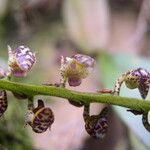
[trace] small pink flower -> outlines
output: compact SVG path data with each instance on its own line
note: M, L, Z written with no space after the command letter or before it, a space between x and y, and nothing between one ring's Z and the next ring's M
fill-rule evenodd
M76 55L71 56L73 57L68 57L64 58L62 55L61 60L61 69L60 67L62 78L63 76L63 78L64 83L67 79L69 84L71 86L79 86L81 83L82 79L84 79L90 74L94 67L95 61L94 59L89 56L80 54L76 54Z
M28 47L22 46L20 46L15 50L13 52L10 46L8 46L8 50L9 58L8 62L9 68L12 74L17 77L24 77L28 74L27 73L32 67L35 63L36 62L35 53L32 53L30 49Z

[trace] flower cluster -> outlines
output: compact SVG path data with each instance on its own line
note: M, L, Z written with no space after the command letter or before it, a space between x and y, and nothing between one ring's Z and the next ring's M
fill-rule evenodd
M82 80L86 78L90 74L93 69L95 64L95 60L89 56L80 54L76 54L71 57L66 57L65 59L62 55L61 60L61 66L60 70L62 77L60 84L63 87L65 87L67 80L69 84L71 86L78 86L81 84ZM49 130L54 121L54 114L50 107L45 107L43 100L39 99L37 103L38 103L37 107L34 106L34 101L33 103L34 98L28 97L29 96L22 93L14 93L13 91L14 96L19 99L23 99L27 98L28 100L28 108L27 112L25 116L25 124L30 126L34 132L38 133L42 133L46 131L49 127ZM16 50L12 50L10 46L8 46L8 55L9 53L8 66L9 66L8 71L5 72L1 67L0 70L0 79L7 77L10 81L11 77L11 76L20 77L25 77L27 74L31 69L36 62L35 52L34 54L28 47L23 46L19 46ZM105 108L99 115L91 116L89 114L89 104L88 106L86 105L82 102L75 102L71 100L69 100L70 104L74 105L75 106L80 107L84 105L84 110L83 115L85 123L85 128L88 133L93 137L98 138L103 138L106 133L108 127L107 124L107 114L108 110ZM0 115L1 117L6 110L7 108L7 95L5 90L1 90L0 93Z
M28 47L24 46L19 46L16 50L12 50L10 46L8 46L8 56L9 54L8 63L8 67L9 65L8 71L4 71L1 67L0 70L0 79L2 79L6 77L10 80L12 76L19 77L25 77L27 74L31 69L36 62L35 52L34 54ZM14 93L13 91L14 96L19 99L24 99L28 98L28 109L25 118L25 122L26 126L27 124L31 126L32 130L37 133L41 133L45 132L48 128L50 128L52 124L54 121L54 115L50 107L45 107L44 103L42 100L38 100L38 106L36 107L34 107L33 103L28 96L22 93ZM6 110L8 105L7 98L7 94L5 90L0 90L0 116L2 116Z
M82 82L82 80L88 77L93 69L95 65L95 61L92 57L85 55L81 54L77 54L70 57L61 57L61 65L60 67L61 79L59 84L45 84L47 85L60 87L65 88L67 82L71 86L79 86ZM26 92L18 93L13 92L14 96L19 99L28 99L28 107L27 112L25 116L25 124L30 126L34 132L38 133L42 133L50 129L55 120L54 114L50 107L46 107L43 100L39 99L35 108L34 103L34 99L33 95L27 94L26 96ZM12 50L10 46L8 46L8 56L9 54L8 63L8 69L9 70L5 71L0 67L0 79L4 79L11 80L11 76L19 77L23 77L27 76L27 74L32 68L36 62L35 54L29 48L24 46L19 46L16 50ZM142 68L138 68L133 70L128 71L119 77L115 84L114 91L107 89L103 89L97 92L101 94L105 93L113 95L119 95L121 86L123 82L129 89L133 89L138 88L139 91L142 98L145 99L148 93L150 84L150 73L146 70ZM105 106L102 110L98 115L90 115L90 104L81 101L77 102L73 101L72 99L68 99L69 103L75 106L80 107L84 107L83 113L83 117L85 124L85 129L90 136L97 139L102 138L106 135L108 128L108 107ZM4 114L7 109L8 104L7 99L7 95L6 90L0 89L0 118ZM150 125L148 121L148 111L146 114L144 111L128 110L136 115L142 115L142 121L145 128L150 132Z
M95 64L95 60L89 56L80 54L76 54L71 57L66 57L65 59L62 55L61 60L61 67L60 69L62 77L61 82L62 87L65 87L67 81L70 86L79 86L81 83L82 79L85 79L91 73L93 69ZM108 118L107 120L108 113L108 109L107 107L102 110L99 115L92 115L91 117L89 113L90 109L90 103L89 105L85 104L82 102L75 102L71 100L69 100L69 103L75 106L80 107L84 106L83 116L85 123L85 129L90 136L96 138L96 139L101 138L103 138L106 134L108 127ZM104 91L107 93L108 93L108 91ZM103 91L99 92L102 93L103 93Z
M125 84L129 89L133 89L138 88L139 91L142 98L145 99L147 96L149 90L150 82L150 74L146 69L140 68L136 68L138 69L135 69L128 71L120 76L116 82L115 85L114 91L114 95L119 95L121 86L124 81L125 83ZM148 121L148 111L147 113L143 113L142 111L131 110L127 110L129 111L136 115L141 115L142 113L142 121L145 128L150 132L150 125Z
M5 70L2 68L0 68L0 79L2 79L6 77L10 77L9 78L13 75L17 77L22 77L26 76L27 72L30 70L36 61L35 57L35 53L34 55L29 48L24 46L20 46L14 51L11 50L10 46L8 46L8 55L9 53L8 65L9 67L7 71L3 71ZM7 98L7 94L5 90L0 90L0 116L2 116L6 110L8 105Z

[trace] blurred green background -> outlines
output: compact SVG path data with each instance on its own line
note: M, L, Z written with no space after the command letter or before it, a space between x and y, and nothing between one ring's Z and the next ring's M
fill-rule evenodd
M67 84L67 88L79 91L84 91L95 92L103 88L108 88L113 89L115 80L123 73L130 69L142 67L150 71L150 45L149 47L150 39L150 1L148 0L59 0L8 0L0 0L0 66L7 70L7 45L9 45L14 49L21 45L29 46L36 53L37 63L25 79L12 79L17 82L21 82L38 84L59 82L60 76L59 68L60 66L60 56L70 56L77 53L87 54L95 58L97 63L93 72L90 77L84 80L80 87L71 88ZM18 100L13 97L12 93L8 92L8 99L9 103L8 108L4 116L0 120L0 150L78 150L97 150L101 149L106 150L143 150L150 149L150 134L143 128L141 120L141 116L135 116L126 111L126 109L119 107L111 107L109 118L109 128L107 136L101 140L97 140L91 139L84 129L84 124L82 116L82 108L76 108L70 105L67 101L63 101L57 98L39 96L35 98L35 105L38 98L43 98L47 105L53 109L55 114L55 122L52 127L51 131L41 134L33 133L30 127L24 128L24 117L27 107L27 102L24 100ZM136 97L141 98L137 90L130 91L124 86L121 91L121 95L131 97ZM92 113L96 113L100 111L103 105L92 104Z

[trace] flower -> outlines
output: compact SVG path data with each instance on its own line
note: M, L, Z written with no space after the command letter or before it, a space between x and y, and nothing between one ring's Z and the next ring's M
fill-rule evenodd
M94 59L89 56L81 54L77 54L75 55L71 56L73 57L67 57L65 59L62 55L61 60L61 66L60 71L61 69L61 74L63 78L62 82L66 82L67 79L70 86L79 86L81 83L82 79L84 79L90 74L94 67L95 61Z
M150 78L150 74L146 69L142 68L138 68L136 69L135 69L128 71L120 76L117 80L115 84L114 93L114 94L119 95L120 89L123 82L125 82L125 85L130 89L134 89L138 88L139 91L142 98L145 99L147 96L149 89Z
M49 127L50 130L52 123L53 125L54 119L54 114L50 107L45 107L44 103L43 101L39 99L38 101L38 105L35 109L34 107L33 110L28 110L25 117L25 122L26 126L27 124L31 126L32 130L37 133L41 133L45 132Z
M15 50L13 52L10 46L8 46L8 50L9 58L8 62L10 73L17 77L24 77L28 74L27 73L32 67L35 63L36 62L35 53L32 53L30 49L27 47L23 46L20 46Z
M98 115L93 115L89 117L89 121L88 119L85 125L85 128L88 134L92 137L97 139L102 138L104 138L107 132L108 128L108 122L106 117L101 117Z
M106 107L102 109L102 110L98 115L94 115L90 116L89 113L90 106L89 105L85 105L84 108L83 116L85 123L85 128L88 134L92 137L98 139L100 138L104 138L107 132L108 128L108 108Z

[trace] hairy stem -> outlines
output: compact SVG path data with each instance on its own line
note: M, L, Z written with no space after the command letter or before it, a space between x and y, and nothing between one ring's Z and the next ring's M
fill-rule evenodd
M105 103L125 107L139 111L141 111L148 112L150 109L150 102L140 99L130 98L118 96L114 96L110 94L100 94L96 93L80 92L70 90L63 88L52 86L35 85L19 83L8 81L4 79L2 80L0 80L0 88L3 89L11 91L17 93L25 94L31 97L38 95L46 95L59 97L67 99L78 102L91 103L95 102L98 103Z

